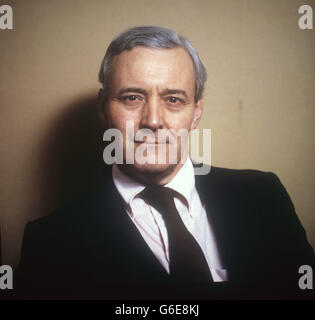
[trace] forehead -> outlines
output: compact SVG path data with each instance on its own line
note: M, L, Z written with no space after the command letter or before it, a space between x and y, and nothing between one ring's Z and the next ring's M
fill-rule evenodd
M142 47L138 46L129 51L124 51L113 59L112 66L112 84L114 87L127 86L146 86L150 85L167 86L176 86L194 87L195 77L193 63L191 57L183 48L179 47L168 49L157 49ZM186 88L187 90L192 88Z

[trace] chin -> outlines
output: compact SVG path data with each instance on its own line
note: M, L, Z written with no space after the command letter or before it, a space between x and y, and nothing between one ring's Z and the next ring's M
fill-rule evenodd
M150 163L142 164L138 164L136 163L133 165L135 170L140 171L138 172L146 173L150 174L150 173L154 174L155 173L161 173L167 171L169 171L176 167L177 164L148 164Z
M123 170L126 174L135 179L141 181L145 184L160 184L167 176L172 175L172 172L176 171L177 164L140 164L136 163L132 165L130 164L124 166Z
M177 150L176 154L168 152L170 151L166 149L166 153L162 154L159 160L157 146L153 147L155 148L147 149L148 153L143 156L146 158L140 157L141 161L137 161L137 156L134 157L135 163L131 164L125 164L121 166L126 174L148 184L157 182L166 181L166 177L170 177L177 172L179 167L183 164L181 164L182 155ZM164 163L162 161L164 158Z

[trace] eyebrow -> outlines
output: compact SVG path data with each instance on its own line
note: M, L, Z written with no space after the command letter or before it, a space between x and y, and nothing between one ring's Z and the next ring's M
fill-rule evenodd
M145 96L149 95L148 94L147 91L141 88L135 87L129 87L121 89L118 93L118 95L123 95L121 94L133 92L142 94ZM171 94L180 94L186 97L187 99L187 95L185 91L180 89L165 89L159 94L162 96L163 96Z
M147 96L147 92L143 89L135 87L127 87L122 89L118 92L118 96L123 95L121 94L133 92L143 94L145 96Z
M180 94L186 97L187 99L187 95L185 91L180 89L166 89L162 91L160 95L165 96L163 95L174 94Z

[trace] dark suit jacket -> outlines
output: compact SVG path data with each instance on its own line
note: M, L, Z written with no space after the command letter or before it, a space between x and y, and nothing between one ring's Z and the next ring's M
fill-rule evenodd
M168 275L155 257L126 213L124 207L124 203L113 184L111 172L105 174L102 185L94 188L50 215L27 224L25 230L18 275L18 288L21 296L31 298L95 298L116 299L120 298L143 299L188 298L211 299L263 299L310 298L315 290L301 290L298 286L299 273L298 268L302 265L315 265L314 251L307 241L305 232L296 214L287 192L274 174L251 170L232 170L212 167L210 173L204 176L196 176L196 186L214 231L224 268L228 270L229 282L205 284L203 287L170 282Z

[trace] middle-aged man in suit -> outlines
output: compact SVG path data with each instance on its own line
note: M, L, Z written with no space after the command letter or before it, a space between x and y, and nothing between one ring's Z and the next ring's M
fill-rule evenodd
M162 144L170 148L171 141L159 141L158 133L160 129L192 130L197 127L203 111L203 92L206 79L206 71L196 51L188 41L171 30L153 26L143 26L130 29L117 36L108 48L98 76L104 88L100 92L99 113L106 129L118 129L122 134L123 162L114 164L110 170L105 172L101 183L48 216L26 224L18 274L18 288L23 296L37 298L146 298L263 299L310 298L313 290L299 288L299 266L306 265L314 269L314 254L288 194L275 174L253 170L235 170L212 167L208 175L194 175L194 167L184 143L177 143L178 162L150 163L126 163L127 145L130 141L137 147L144 144L152 146L154 154ZM140 141L126 133L126 121L132 121L135 130L150 130L153 134Z

